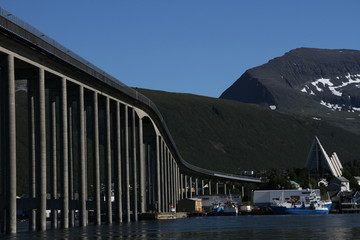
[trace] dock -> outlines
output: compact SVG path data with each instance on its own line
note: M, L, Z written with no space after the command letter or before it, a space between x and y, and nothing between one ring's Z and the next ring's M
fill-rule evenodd
M160 212L158 213L143 213L139 215L139 219L144 220L156 220L173 219L185 218L187 217L187 213L185 212Z

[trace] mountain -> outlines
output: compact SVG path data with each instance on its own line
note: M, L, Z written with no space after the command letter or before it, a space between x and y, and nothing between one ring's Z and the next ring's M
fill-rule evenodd
M263 65L248 70L226 90L221 94L220 98L225 99L235 100L246 103L252 103L285 112L290 112L325 120L340 127L344 127L360 134L360 51L343 49L338 50L307 48L298 48L288 52L283 56L275 58Z
M237 173L243 170L263 170L261 169L304 167L314 136L318 136L326 151L330 154L335 151L343 163L355 160L360 160L360 139L358 135L330 125L325 122L268 109L252 104L245 104L240 102L200 96L189 94L174 93L142 89L136 89L154 102L162 114L172 136L184 160L199 167L230 173Z

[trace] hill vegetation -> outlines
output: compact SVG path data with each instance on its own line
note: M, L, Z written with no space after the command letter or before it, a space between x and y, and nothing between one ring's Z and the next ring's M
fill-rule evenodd
M360 160L360 140L359 136L341 128L335 127L324 122L266 109L257 105L243 103L236 101L212 98L188 94L173 93L142 89L135 89L150 98L156 104L163 116L171 134L184 160L199 167L231 173L238 173L245 170L260 170L278 168L303 168L314 136L318 136L328 154L336 151L342 163Z

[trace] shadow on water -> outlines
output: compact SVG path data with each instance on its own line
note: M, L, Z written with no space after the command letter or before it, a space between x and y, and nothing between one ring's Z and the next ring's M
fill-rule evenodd
M4 239L70 239L179 239L282 239L358 239L360 235L360 214L339 215L331 214L329 215L277 215L255 216L209 217L189 218L173 220L144 221L125 223L115 223L111 225L89 226L83 228L77 227L64 230L48 230L42 233L32 232L26 232L27 223L18 223L19 234L12 236L7 236L3 235Z

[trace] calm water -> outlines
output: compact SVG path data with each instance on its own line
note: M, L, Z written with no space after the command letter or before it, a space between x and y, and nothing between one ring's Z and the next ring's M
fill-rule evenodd
M218 239L325 239L360 239L360 214L330 214L328 215L275 215L255 216L203 217L172 220L163 220L157 221L153 220L98 226L90 226L83 228L78 227L66 230L49 230L43 233L35 233L23 232L19 233L15 236L5 236L5 239L29 239L33 238L48 239L114 239ZM19 224L19 229L21 232L21 224ZM0 235L1 239L5 235Z

